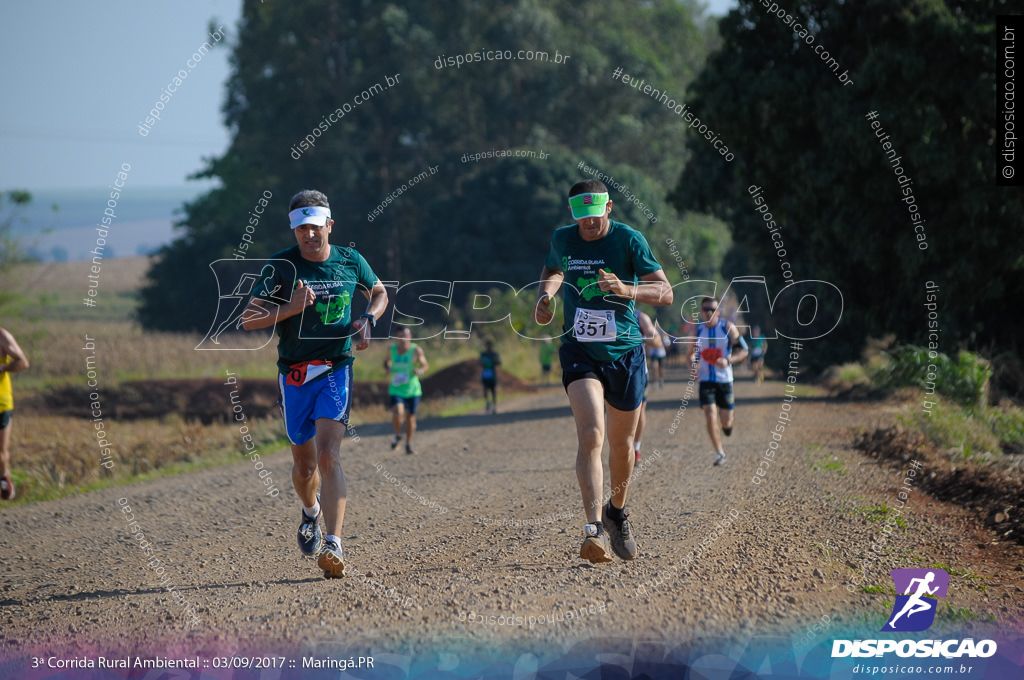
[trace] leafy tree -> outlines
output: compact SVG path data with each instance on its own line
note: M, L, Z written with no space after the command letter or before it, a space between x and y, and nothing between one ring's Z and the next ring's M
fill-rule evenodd
M686 159L679 153L686 125L662 104L610 77L619 66L681 97L702 63L714 26L696 23L697 3L655 0L638 5L602 0L590 2L515 0L485 4L464 0L436 3L354 1L341 5L323 0L292 5L246 1L231 58L232 70L223 114L234 136L230 147L195 176L218 179L221 186L186 206L179 239L158 253L138 316L146 328L179 330L205 327L216 305L215 283L205 267L214 259L231 256L258 197L267 189L274 194L247 254L261 258L293 243L284 218L289 197L299 188L320 188L330 197L335 221L334 243L354 242L383 279L447 278L483 270L524 284L536 278L551 229L565 223L564 192L581 174L574 166L583 159L615 159L598 167L608 174L617 172L661 208L657 230L683 235L677 216L660 198L668 192L663 178L677 176ZM488 50L546 52L549 58L480 61L448 67L444 59ZM462 163L462 156L496 149L530 149L551 155L547 158ZM378 83L391 85L356 105L353 98ZM308 149L297 145L322 122L325 126ZM368 217L395 192L400 193L371 221ZM340 108L345 112L327 125L324 117ZM408 182L427 170L431 174L414 186ZM634 216L622 200L622 215ZM515 233L514 244L501 236Z
M804 0L789 3L792 16L811 29L815 46L824 46L854 81L844 86L822 58L758 0L744 0L719 24L723 49L711 57L690 91L694 109L715 125L737 155L733 163L725 163L704 138L692 137L686 145L692 157L670 198L679 209L707 211L729 223L736 244L726 260L727 275L764 273L773 292L785 285L776 250L747 189L760 187L782 236L796 279L823 279L840 287L845 303L841 325L805 357L817 366L856 358L868 337L894 333L904 342L926 344L925 281L938 283L943 351L951 352L960 345L991 352L995 347L1019 349L1023 322L1005 311L1006 302L1024 295L1024 259L1017 244L1021 192L996 186L993 50L996 14L1008 13L1005 3L946 0L867 0L857 3ZM921 251L899 183L867 116L872 110L897 151L924 220L927 248Z
M39 239L17 233L15 226L19 223L28 223L28 219L22 215L33 200L31 192L24 190L10 190L6 192L0 192L0 309L10 308L21 296L21 291L25 288L25 284L14 279L13 269L18 265L38 260L33 251ZM54 212L58 211L58 206L54 203L51 207Z
M10 190L5 193L0 191L0 274L6 274L14 265L31 260L24 237L16 234L14 228L16 223L28 221L22 216L23 211L32 202L32 196L29 191L21 190Z

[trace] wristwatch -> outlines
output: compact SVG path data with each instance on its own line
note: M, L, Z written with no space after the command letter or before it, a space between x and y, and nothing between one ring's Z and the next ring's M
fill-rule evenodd
M376 319L373 315L368 313L363 313L360 318L370 319L369 320L371 328L375 329L376 325Z

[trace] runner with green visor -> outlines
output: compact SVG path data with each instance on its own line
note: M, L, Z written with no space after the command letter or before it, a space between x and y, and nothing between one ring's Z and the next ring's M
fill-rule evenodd
M626 561L637 558L637 546L625 506L635 459L633 444L647 378L642 336L632 307L638 302L658 306L672 304L673 296L669 282L643 235L631 227L608 219L613 207L606 186L598 180L583 180L569 190L568 202L574 224L554 230L541 277L534 317L539 324L549 324L554 317L550 298L563 290L562 344L559 353L565 387L573 413L578 437L576 472L586 515L580 558L595 563L610 562L613 554ZM602 502L604 473L601 456L607 426L612 494L606 504Z

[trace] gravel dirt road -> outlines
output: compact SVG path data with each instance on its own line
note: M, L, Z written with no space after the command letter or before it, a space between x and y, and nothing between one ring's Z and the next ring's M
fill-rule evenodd
M798 639L815 623L827 622L826 630L809 632L805 643L817 642L860 627L877 631L892 606L890 569L941 565L953 574L940 623L982 635L994 630L1020 632L1024 623L1024 559L1020 545L999 542L968 512L912 490L902 516L887 532L879 506L894 506L904 470L883 465L851 448L857 431L890 422L894 406L877 403L836 403L801 385L776 456L759 485L752 482L782 407L783 382L737 381L737 428L727 443L728 465L714 468L701 413L693 398L671 434L686 386L682 371L675 368L664 388L650 390L648 426L629 504L640 547L638 560L593 566L577 558L584 518L574 471L575 433L565 394L560 388L503 401L497 415L475 414L423 422L415 457L388 448L389 425L361 425L342 448L350 495L343 538L350 577L327 581L295 545L299 506L290 484L290 454L272 451L264 458L281 495L269 498L251 462L3 510L0 550L0 652L7 660L32 654L140 653L142 649L183 656L254 652L300 653L332 644L418 653L445 648L484 649L568 646L597 638L690 641L772 635ZM163 568L164 584L128 531L121 504L129 506Z

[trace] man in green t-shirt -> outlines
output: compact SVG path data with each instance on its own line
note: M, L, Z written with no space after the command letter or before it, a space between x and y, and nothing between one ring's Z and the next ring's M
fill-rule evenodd
M344 577L344 561L340 541L347 499L347 486L340 459L340 448L348 426L352 378L352 336L357 336L356 351L369 347L370 331L387 306L387 292L362 256L354 249L331 245L328 240L333 224L328 198L319 191L304 190L291 198L288 218L298 244L271 257L279 266L254 288L250 302L243 315L243 328L248 331L275 325L279 337L278 356L280 402L293 457L292 482L303 506L298 542L303 554L318 554L317 562L327 578ZM352 301L357 290L369 300L365 314L353 320ZM323 514L326 538L319 524ZM285 271L284 260L295 272ZM317 491L322 482L322 503ZM288 300L279 305L272 300Z
M416 415L422 392L420 377L430 368L421 347L411 342L411 331L407 326L397 330L395 336L397 343L390 348L389 358L385 360L384 367L390 374L389 397L392 410L392 421L395 433L391 445L392 450L398 446L402 437L402 427L404 422L406 434L406 454L414 454L413 441L416 430Z
M578 438L576 469L587 521L579 557L595 563L612 561L610 550L626 561L635 559L638 550L625 507L628 487L635 459L632 444L647 378L642 337L633 307L636 302L658 306L669 305L674 300L670 284L642 234L628 226L608 219L613 207L606 185L594 179L576 183L569 192L569 205L575 224L556 229L543 270L533 317L542 325L552 321L551 298L563 289L563 343L559 351L564 383L574 416ZM601 457L606 428L610 447L609 465L612 489L609 503L602 505L603 473Z

